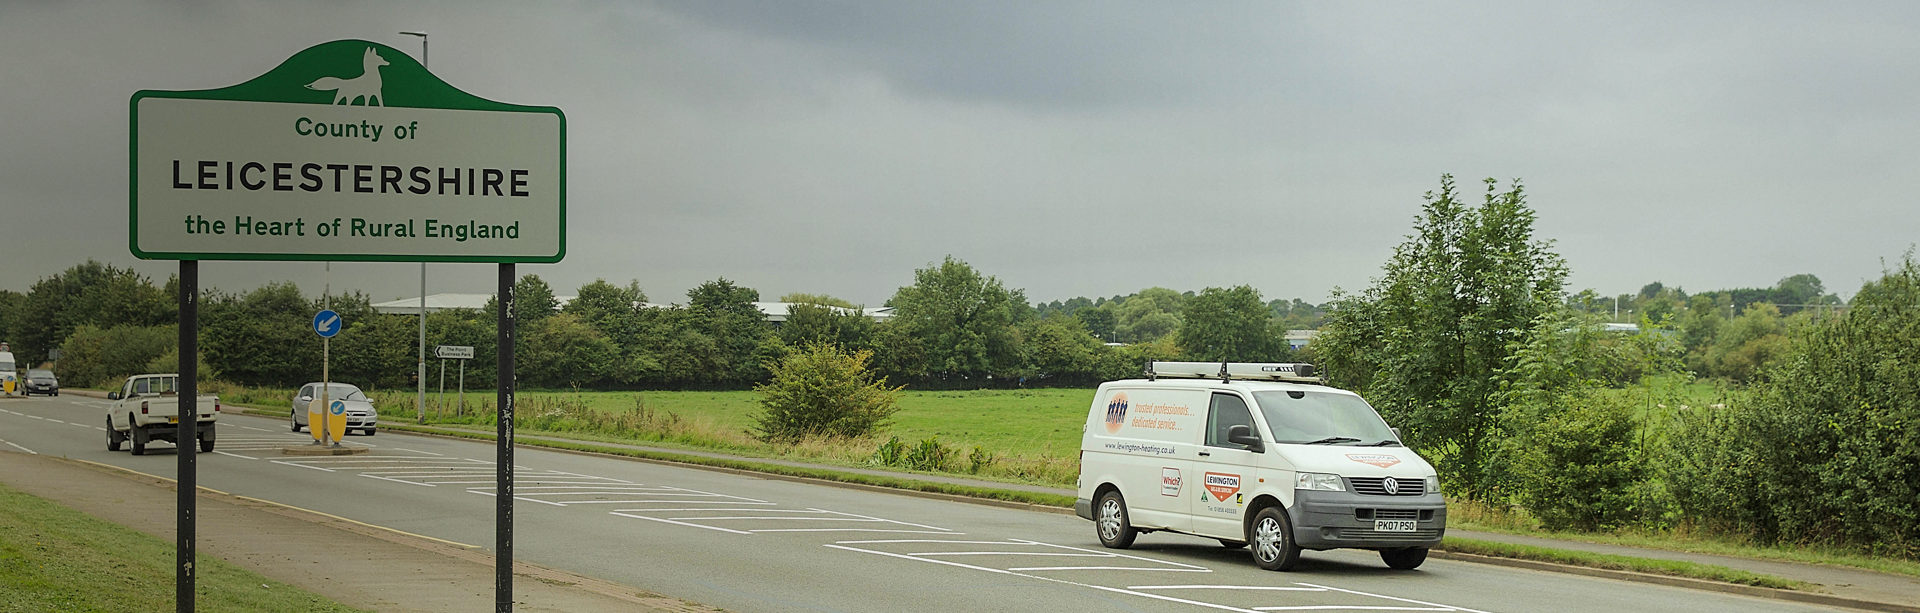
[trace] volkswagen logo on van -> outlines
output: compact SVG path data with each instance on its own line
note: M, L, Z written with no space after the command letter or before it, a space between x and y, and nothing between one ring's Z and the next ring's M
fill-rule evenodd
M1396 479L1392 477L1386 477L1382 483L1384 491L1389 495L1397 495L1399 491L1399 485Z
M1129 406L1128 396L1123 392L1112 394L1107 407L1105 422L1106 430L1111 434L1117 433L1124 424Z

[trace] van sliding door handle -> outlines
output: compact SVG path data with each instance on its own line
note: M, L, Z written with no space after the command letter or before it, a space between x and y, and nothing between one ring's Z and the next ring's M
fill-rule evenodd
M1210 456L1210 452L1202 450L1202 451L1198 452L1198 455L1204 457L1208 457Z

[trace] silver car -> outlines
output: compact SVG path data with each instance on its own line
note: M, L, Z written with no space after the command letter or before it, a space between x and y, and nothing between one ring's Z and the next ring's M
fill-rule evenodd
M376 435L378 415L369 398L356 386L340 383L324 384L329 400L343 402L347 421L346 435L358 430L369 436ZM302 386L292 401L290 416L290 429L297 433L308 426L308 405L320 395L323 384L318 381Z

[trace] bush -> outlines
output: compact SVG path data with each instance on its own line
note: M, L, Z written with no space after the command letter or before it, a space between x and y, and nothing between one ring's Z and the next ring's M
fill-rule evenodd
M1644 461L1634 448L1635 422L1631 408L1622 401L1594 393L1577 393L1564 397L1564 408L1536 413L1532 424L1511 441L1518 498L1548 529L1607 530L1624 525L1635 519L1639 485L1644 477Z
M811 437L853 438L871 435L886 425L896 411L899 387L887 388L884 378L876 381L868 366L873 352L863 351L849 354L830 344L813 343L792 352L779 362L767 364L773 376L769 382L754 387L761 395L762 413L756 416L754 436L767 441L790 441Z
M1901 267L1862 287L1848 312L1813 326L1798 338L1772 366L1761 371L1750 400L1683 420L1675 433L1669 459L1670 485L1683 511L1710 528L1756 538L1763 542L1846 544L1883 555L1920 558L1920 435L1920 345L1920 268L1909 255Z
M958 453L941 443L936 435L923 440L909 451L905 459L905 465L908 469L934 472L947 471Z

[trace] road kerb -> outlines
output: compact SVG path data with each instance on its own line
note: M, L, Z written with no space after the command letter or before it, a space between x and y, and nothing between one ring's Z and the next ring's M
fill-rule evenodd
M1692 589L1871 611L1882 611L1894 613L1920 613L1920 608L1889 603L1861 600L1820 593L1762 587L1674 576L1562 564L1549 562L1454 552L1434 548L1428 555L1433 558L1595 577Z

